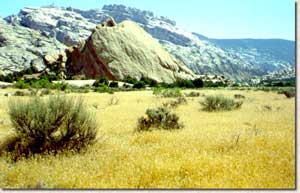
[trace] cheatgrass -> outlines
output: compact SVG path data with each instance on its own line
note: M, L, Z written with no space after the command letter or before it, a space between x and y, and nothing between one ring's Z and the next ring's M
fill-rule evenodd
M137 120L148 108L155 109L163 103L173 99L161 97L155 97L150 91L126 92L116 92L114 96L104 93L96 93L82 94L76 93L65 95L70 100L76 96L83 96L85 109L92 109L100 126L101 134L96 142L84 151L74 152L67 151L54 155L37 154L27 159L21 159L17 163L13 162L5 155L0 156L0 188L45 188L68 189L146 189L156 188L163 189L295 189L296 185L295 160L295 100L287 98L274 92L223 90L201 89L201 94L210 95L222 94L227 97L233 97L235 93L247 96L241 109L232 111L207 113L199 110L199 100L205 98L189 98L188 103L170 111L176 114L184 125L184 129L179 129L172 131L160 129L149 132L132 132L137 126ZM29 97L7 97L0 94L0 120L4 121L0 126L0 144L10 136L12 125L7 111L9 99L19 99L25 102ZM120 99L118 105L107 106L113 97ZM273 110L264 110L264 105L269 105ZM8 89L1 92L12 92L16 92Z

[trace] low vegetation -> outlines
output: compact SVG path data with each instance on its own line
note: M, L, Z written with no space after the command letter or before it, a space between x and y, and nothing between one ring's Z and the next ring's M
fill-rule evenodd
M172 88L166 89L159 87L158 88L154 88L153 90L153 94L157 96L165 97L170 98L180 97L184 95L181 93L181 89L177 88Z
M240 108L242 106L243 102L241 101L236 101L230 98L227 98L221 95L213 95L205 97L204 101L199 102L202 106L202 110L211 112L214 111L229 111Z
M185 104L187 104L187 101L185 97L179 97L175 100L174 100L167 102L163 103L163 107L170 108L176 108L180 105Z
M247 98L243 95L239 94L235 94L234 97L236 99L244 99Z
M143 132L137 132L137 121L145 112L148 108L157 110L161 104L179 98L167 98L154 96L151 91L127 92L116 92L112 95L92 92L85 94L75 93L65 96L68 100L74 102L74 97L80 96L84 98L84 110L91 109L95 114L95 118L101 126L101 138L83 151L70 150L54 155L47 151L42 154L37 153L27 159L21 159L16 162L12 161L9 153L0 155L0 188L17 188L96 189L114 188L121 189L143 189L147 188L192 189L244 188L257 189L295 189L295 167L295 101L273 91L268 93L251 90L229 90L225 89L201 89L200 93L209 96L222 95L227 98L239 94L246 97L242 107L238 110L222 112L213 112L199 111L199 100L205 98L188 98L188 103L168 111L172 114L176 114L180 123L184 125L183 129L167 130L153 126ZM9 100L18 100L22 103L29 102L31 97L4 97L3 93L13 93L17 90L9 88L0 91L0 147L8 147L2 143L14 139L15 130L10 129L15 127L10 120L8 109ZM49 97L41 97L42 101L47 102ZM148 118L146 113L143 118Z
M236 85L229 87L222 83L204 82L200 79L194 80L178 80L172 84L160 83L144 77L139 80L128 77L123 80L126 84L121 88L117 87L123 83L111 81L104 77L97 80L93 86L76 87L65 84L54 84L55 77L44 76L39 79L24 80L9 76L3 78L15 81L14 88L6 88L0 102L1 121L0 126L0 187L11 188L159 188L295 188L295 176L294 133L295 117L294 100L290 99L296 96L295 87L289 87L290 83L284 84L278 83L253 87ZM42 96L59 93L72 93L76 96L82 96L88 99L86 105L69 97L58 99L53 96L33 99L32 96ZM90 107L96 114L96 121L100 120L101 128L104 140L96 140L97 125L90 114L86 112ZM8 100L16 100L12 105L7 106ZM153 93L146 91L152 86ZM199 99L201 106L203 111L199 111ZM118 91L140 91L138 92L120 92ZM24 97L8 97L10 96L26 96ZM11 109L8 115L6 109ZM146 111L145 115L140 117Z
M176 114L172 113L171 114L169 109L162 107L160 107L156 109L147 109L146 113L146 117L143 117L139 118L138 123L137 131L150 131L154 129L158 129L171 130L183 128L183 125L179 123L179 118Z
M10 101L9 106L9 115L16 132L16 138L10 142L7 148L7 151L12 153L14 160L16 160L23 156L28 157L29 155L41 153L56 153L67 150L74 150L78 151L86 147L95 141L97 132L97 125L91 114L85 110L82 100L71 100L61 96L51 96L47 101L37 97L32 98L28 102L16 101Z
M289 88L291 89L286 89L278 91L278 94L283 94L288 98L292 98L296 96L296 90L293 88Z
M40 89L52 89L64 91L68 89L70 89L70 87L68 84L64 83L57 83L55 84L51 82L48 78L49 77L42 77L41 79L37 79L23 80L18 80L14 85L15 88L22 89L27 89L31 88Z
M187 97L196 97L203 96L203 94L200 94L202 93L191 91L193 92L185 93L183 94Z

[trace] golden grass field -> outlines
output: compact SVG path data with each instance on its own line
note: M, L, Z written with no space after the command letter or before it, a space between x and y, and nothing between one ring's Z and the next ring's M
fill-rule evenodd
M0 188L7 188L102 188L179 188L278 188L295 188L295 98L289 99L274 92L251 91L211 90L200 90L204 95L217 94L222 94L233 97L234 94L241 94L247 96L241 109L228 112L217 112L211 113L202 111L199 102L204 97L188 98L188 105L181 105L173 111L178 114L185 127L181 130L171 131L135 132L138 118L144 114L147 108L160 106L164 102L172 99L156 97L151 91L129 92L120 92L112 95L96 93L78 94L70 94L66 96L84 96L87 108L94 112L99 123L98 142L83 153L77 154L63 154L55 156L38 156L13 163L6 157L0 157ZM1 94L0 99L0 122L0 140L4 139L11 127L7 111L8 100L20 97L6 97ZM109 105L113 97L120 102L115 105ZM264 108L265 104L271 106L272 110ZM8 91L3 88L0 92L4 93Z

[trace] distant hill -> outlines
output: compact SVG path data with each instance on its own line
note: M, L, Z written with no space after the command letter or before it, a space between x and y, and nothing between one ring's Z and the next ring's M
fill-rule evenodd
M264 70L265 71L272 71L281 69L283 67L294 66L291 64L295 64L295 42L287 40L277 39L211 39L211 41L215 43L223 49L233 53L238 53L246 59Z

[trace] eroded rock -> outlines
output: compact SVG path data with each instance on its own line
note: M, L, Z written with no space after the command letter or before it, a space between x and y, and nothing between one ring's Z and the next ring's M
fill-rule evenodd
M112 80L121 80L128 76L129 76L139 79L142 77L147 77L155 80L159 82L173 82L178 78L191 79L195 77L194 73L188 69L185 65L167 52L162 46L140 27L132 21L126 21L111 27L100 27L100 25L95 29L93 34L87 39L85 43L80 45L71 47L67 51L68 60L67 61L67 71L72 75L85 75L90 78L96 78L105 76Z

